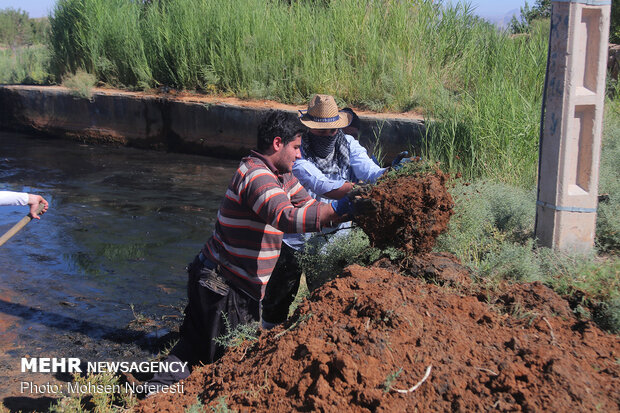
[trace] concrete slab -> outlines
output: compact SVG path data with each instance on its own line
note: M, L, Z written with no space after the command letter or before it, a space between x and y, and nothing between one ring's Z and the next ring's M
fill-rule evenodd
M91 100L74 97L68 89L58 86L6 86L0 86L0 129L40 133L89 142L106 143L214 156L241 157L255 147L257 125L265 112L271 109L283 110L294 117L303 106L284 105L267 101L252 101L185 94L166 93L153 95L141 93L103 89L95 89ZM358 112L362 123L360 141L366 148L372 148L378 139L388 159L409 147L419 150L421 138L424 134L423 117L412 114L373 114L366 112Z

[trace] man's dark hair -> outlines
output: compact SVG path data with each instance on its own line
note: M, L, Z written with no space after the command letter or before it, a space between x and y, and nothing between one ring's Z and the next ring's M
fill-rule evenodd
M263 153L271 146L275 137L279 136L284 144L287 144L293 140L296 135L305 133L306 129L298 120L294 114L279 111L271 110L265 116L258 127L257 142L257 148L258 152Z

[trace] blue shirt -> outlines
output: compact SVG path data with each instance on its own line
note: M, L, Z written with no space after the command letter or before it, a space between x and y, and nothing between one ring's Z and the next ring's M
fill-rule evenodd
M346 181L345 176L348 176L351 171L357 180L355 183L363 182L372 183L376 181L385 172L386 168L379 167L368 155L367 151L356 139L349 135L344 135L349 145L350 153L349 158L350 162L349 167L349 171L341 171L340 173L326 174L322 172L310 161L306 159L302 150L302 159L298 159L293 166L293 173L310 195L321 202L330 203L335 200L323 197L324 194L343 186ZM283 241L288 245L296 250L300 249L312 234L285 234ZM324 228L321 232L326 233L334 232L336 229L347 228L351 226L351 222L345 222L334 228Z

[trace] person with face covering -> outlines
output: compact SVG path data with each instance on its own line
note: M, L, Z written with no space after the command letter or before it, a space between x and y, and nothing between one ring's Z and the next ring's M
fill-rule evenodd
M299 121L310 130L302 139L301 158L296 161L293 167L293 174L315 200L328 204L338 200L342 200L355 184L360 182L373 183L386 172L387 168L380 167L370 158L365 148L353 137L344 133L343 128L348 128L355 116L352 110L339 110L334 98L329 95L316 94L312 97L307 110L300 111ZM311 234L285 234L280 256L266 289L265 296L262 302L262 327L270 328L286 320L290 306L298 291L302 271L295 253L303 249ZM334 224L322 230L324 234L329 234L341 229L351 227L351 222ZM311 241L321 243L322 237L314 237ZM402 153L393 165L399 164L404 155ZM310 290L315 286L309 285Z

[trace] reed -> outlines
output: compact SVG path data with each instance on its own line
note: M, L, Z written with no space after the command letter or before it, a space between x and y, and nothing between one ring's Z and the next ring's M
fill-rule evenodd
M295 1L269 0L154 0L150 2L123 0L59 0L50 23L54 71L59 79L67 72L75 73L80 68L95 74L99 80L115 86L140 89L162 85L247 98L272 99L290 103L304 103L312 93L332 93L344 104L380 111L420 110L430 119L429 138L425 143L425 156L443 162L446 168L469 177L490 176L511 184L530 185L535 180L539 113L545 63L548 26L539 26L529 35L514 38L475 16L467 4L439 5L429 0L400 1L384 0Z

